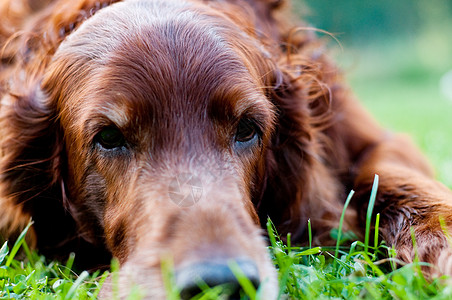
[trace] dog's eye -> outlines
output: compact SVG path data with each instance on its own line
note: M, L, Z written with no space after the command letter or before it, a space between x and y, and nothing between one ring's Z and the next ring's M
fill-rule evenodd
M114 127L107 127L98 133L96 140L103 148L107 149L111 149L121 147L125 145L125 139L120 130Z
M256 128L256 124L252 121L248 119L243 119L239 122L235 136L235 142L239 144L239 145L250 144L254 142L258 138L258 134Z

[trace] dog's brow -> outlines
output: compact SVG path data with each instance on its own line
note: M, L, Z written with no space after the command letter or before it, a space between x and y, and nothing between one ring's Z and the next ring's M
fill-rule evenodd
M251 95L247 97L244 97L238 101L234 109L235 111L235 115L237 116L241 116L251 111L265 111L269 112L273 111L273 107L271 103L268 101L266 101L264 96L256 95Z
M100 113L104 115L112 122L117 126L120 127L125 127L129 122L130 121L129 114L128 110L126 106L121 104L121 102L115 102L105 101L107 102L103 103L99 110ZM121 96L118 92L117 96Z

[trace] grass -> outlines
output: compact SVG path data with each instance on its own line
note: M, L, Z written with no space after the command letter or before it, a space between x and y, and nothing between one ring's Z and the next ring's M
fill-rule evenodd
M64 265L57 262L50 262L46 261L45 257L37 254L36 251L31 251L23 240L28 228L27 226L10 251L6 241L2 246L0 250L0 299L96 299L103 281L107 278L108 272L101 275L99 271L91 274L85 271L79 274L75 274L72 270L72 266L75 258L72 254ZM22 248L25 258L16 258L19 248Z
M396 269L395 251L378 238L378 214L375 223L370 225L370 216L367 220L365 241L350 240L353 234L342 232L342 217L338 229L332 231L332 235L337 237L336 247L321 247L313 244L310 236L308 247L293 247L289 234L283 242L270 221L267 225L270 241L269 252L278 271L281 299L452 299L452 286L448 286L446 281L440 278L428 282L420 272L420 261ZM452 188L452 140L449 136L449 130L452 126L452 103L439 93L438 84L440 76L452 67L450 58L442 68L428 68L415 54L397 53L398 49L371 51L367 52L360 49L359 60L360 68L350 67L350 57L343 60L354 90L363 102L386 127L411 134L418 145L426 152L436 169L440 180ZM22 235L11 249L4 243L0 250L0 299L96 299L102 284L110 272L89 274L85 272L77 274L71 269L75 259L72 255L66 263L51 262L28 248ZM253 288L232 264L231 268L238 277L251 299L259 299L260 291ZM201 299L218 299L219 290L207 289ZM165 280L172 299L177 299L177 291L172 290L171 276L166 276ZM113 266L113 274L117 274L118 266L116 262ZM371 197L368 213L369 217L373 206ZM166 272L170 275L170 266L165 266ZM311 227L308 221L309 234ZM18 256L19 251L24 257ZM345 241L349 246L343 246Z

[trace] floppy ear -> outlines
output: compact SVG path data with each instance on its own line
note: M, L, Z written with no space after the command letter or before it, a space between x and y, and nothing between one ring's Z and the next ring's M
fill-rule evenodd
M323 82L326 72L318 67L323 61L317 61L308 65L305 59L296 60L293 56L290 61L284 63L279 77L281 83L277 84L270 96L279 113L277 121L276 131L267 154L267 185L262 199L258 208L261 219L264 225L268 214L281 234L292 233L293 239L300 239L306 232L307 220L311 220L313 229L320 240L328 240L330 227L338 223L342 210L341 199L336 199L344 193L338 183L336 176L328 165L329 153L326 153L326 145L333 143L327 136L326 132L335 118L330 100L333 96L334 91Z
M89 268L108 265L111 255L105 250L103 245L93 245L84 240L78 233L76 222L68 210L68 205L65 201L63 174L65 173L65 148L62 134L54 106L42 92L36 83L27 93L19 94L7 94L3 96L0 119L1 152L0 165L0 206L2 210L0 217L0 230L12 238L29 222L30 216L33 221L32 233L35 244L42 254L60 260L67 259L70 252L77 252L77 263L80 268Z
M63 146L53 108L41 91L38 84L33 84L28 91L21 94L6 93L2 98L0 123L1 133L1 158L0 163L1 173L1 206L6 209L6 213L2 213L0 223L2 227L7 226L9 230L18 230L29 221L30 216L34 222L33 227L38 237L38 247L53 247L58 243L65 239L73 226L61 203L62 197L60 186Z
M87 18L99 10L119 0L80 0L70 2L56 3L51 6L17 35L7 32L6 37L0 36L6 40L3 51L0 51L0 97L2 97L0 122L1 152L1 177L0 181L2 197L7 198L7 203L21 207L25 214L31 214L35 220L35 228L39 227L36 211L45 209L47 216L56 205L46 205L55 202L62 204L62 192L64 185L61 181L64 142L62 138L54 104L42 91L40 85L44 72L52 57L62 40ZM30 11L25 6L33 3L20 3L22 8L14 14L23 19L29 17ZM1 10L0 14L6 21L13 22L12 17ZM2 220L3 215L0 219L0 228L9 222ZM16 224L12 220L9 226ZM4 88L10 83L12 87Z
M68 2L56 2L49 6L42 8L42 12L33 21L26 24L20 34L14 34L6 30L0 38L6 40L3 50L0 54L2 61L0 67L0 184L0 233L11 239L33 218L32 232L38 248L43 254L57 258L66 258L68 253L78 251L78 257L87 256L83 261L89 267L103 263L109 264L109 254L104 251L103 245L93 246L80 237L74 219L69 212L64 193L65 155L65 144L56 109L56 103L41 91L40 83L47 66L61 41L88 17L117 0L80 0ZM5 20L5 24L15 23L12 17L0 10L0 14ZM28 16L28 10L20 10L16 15L25 20Z

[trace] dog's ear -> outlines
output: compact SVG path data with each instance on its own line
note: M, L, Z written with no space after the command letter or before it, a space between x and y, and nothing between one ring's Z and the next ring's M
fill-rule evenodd
M34 222L33 229L37 237L38 247L43 250L50 249L62 241L68 238L68 234L74 234L75 227L69 215L64 209L62 201L61 176L64 143L61 138L58 122L52 104L42 92L38 84L31 84L29 89L25 84L21 86L22 93L9 92L3 96L1 104L0 129L2 140L1 144L0 173L0 185L2 213L0 219L0 225L7 228L11 231L18 230L28 222L30 217Z
M291 57L291 61L283 62L278 75L279 82L273 84L274 88L269 95L278 111L276 131L272 139L272 143L267 153L267 179L265 191L258 207L261 222L265 222L268 214L281 233L292 233L293 238L300 238L304 233L309 218L317 235L324 233L326 235L333 224L337 224L342 210L340 203L336 198L342 194L337 183L337 179L329 166L329 155L326 151L328 144L334 143L327 136L326 132L335 118L334 111L331 101L335 87L328 86L323 77L329 73L321 66L322 61L306 63L306 58L300 56L296 61L297 57Z
M65 174L65 149L63 137L56 111L56 103L52 102L53 97L44 93L41 88L41 81L44 73L61 41L85 20L97 11L118 0L79 0L81 1L55 2L46 7L39 7L43 11L20 29L20 33L9 30L23 24L15 19L26 20L30 13L29 9L21 8L11 16L0 10L0 14L5 21L1 29L9 28L0 33L0 41L4 42L3 48L0 52L0 99L0 205L2 212L0 216L0 234L11 238L27 224L32 217L34 224L32 229L37 237L37 245L43 254L64 254L84 246L86 242L79 238L74 219L71 215L65 202L63 174Z

